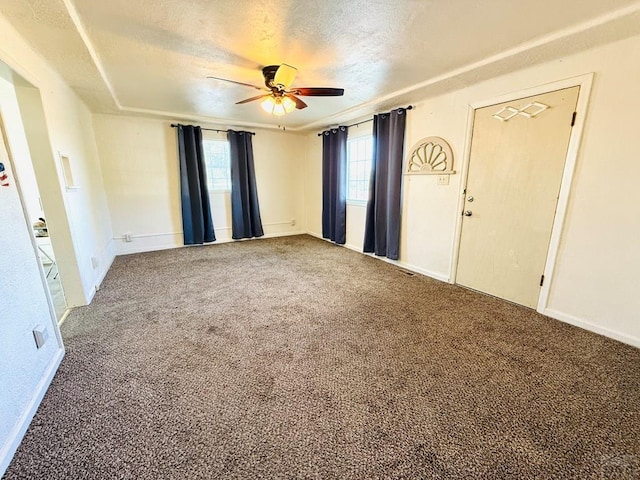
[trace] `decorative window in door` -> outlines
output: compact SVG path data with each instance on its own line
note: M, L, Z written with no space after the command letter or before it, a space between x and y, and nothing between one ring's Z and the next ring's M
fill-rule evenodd
M508 106L503 107L492 116L500 121L505 122L519 115L528 118L533 118L549 108L549 106L539 102L534 101L529 103L524 106L519 108Z

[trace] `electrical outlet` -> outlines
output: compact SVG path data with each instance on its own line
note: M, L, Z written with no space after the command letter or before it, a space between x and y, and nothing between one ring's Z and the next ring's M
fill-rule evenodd
M125 242L132 242L132 235L129 233L125 233L123 236L124 243Z
M292 218L291 221L291 226L295 226L296 225L296 221L295 218Z
M439 175L437 179L437 184L440 185L449 185L449 175Z
M91 264L94 270L95 269L99 266L98 258L93 256L91 258Z
M39 349L43 346L48 338L48 330L45 328L38 325L33 329L33 333L35 344L36 342L36 347Z

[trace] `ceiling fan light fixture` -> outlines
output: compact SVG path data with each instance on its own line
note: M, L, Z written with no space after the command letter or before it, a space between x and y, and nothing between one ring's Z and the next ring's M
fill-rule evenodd
M272 114L276 116L283 116L286 112L281 102L276 102L273 107Z
M294 110L296 106L295 102L291 99L287 97L280 97L268 96L261 104L262 109L267 112L276 116L281 116Z
M276 99L272 96L268 96L265 100L261 102L261 106L264 111L268 113L273 113L274 107L276 103Z
M282 104L286 113L288 113L293 111L296 107L296 103L290 98L286 96L282 98Z
M297 70L296 68L286 64L281 64L276 70L273 80L273 85L282 90L286 90L290 87L294 80L296 76Z
M262 68L263 75L266 89L251 84L223 78L210 76L209 78L228 82L261 90L262 94L236 102L239 105L260 100L262 109L267 113L277 116L282 116L296 109L302 110L309 106L299 96L328 97L341 96L345 93L343 88L321 87L298 87L291 90L291 85L295 78L297 69L287 64L280 65L269 65Z

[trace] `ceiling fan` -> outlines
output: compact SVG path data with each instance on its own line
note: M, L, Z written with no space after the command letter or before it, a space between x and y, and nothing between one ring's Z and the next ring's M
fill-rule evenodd
M301 96L342 96L345 90L341 88L311 87L291 87L297 72L296 68L286 64L280 65L270 65L262 68L262 72L266 88L257 86L250 84L218 77L210 76L206 78L229 82L267 92L235 103L242 104L262 99L264 99L261 105L264 110L275 115L279 116L297 109L302 109L307 107L306 103L298 97Z

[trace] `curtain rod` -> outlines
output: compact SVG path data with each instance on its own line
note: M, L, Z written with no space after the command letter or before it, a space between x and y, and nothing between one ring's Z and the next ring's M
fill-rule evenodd
M200 127L202 130L213 131L221 133L226 133L230 130L225 130L215 129ZM173 128L175 128L179 126L185 126L181 124L171 124L170 126ZM253 135L255 135L255 132L245 132Z
M365 120L359 122L349 125L345 126L348 128L360 125L361 124L362 124L373 121L373 118ZM413 106L411 105L407 105L409 106L403 108L406 110L412 110L413 108ZM322 136L323 134L323 132L319 133L318 132L317 136Z

